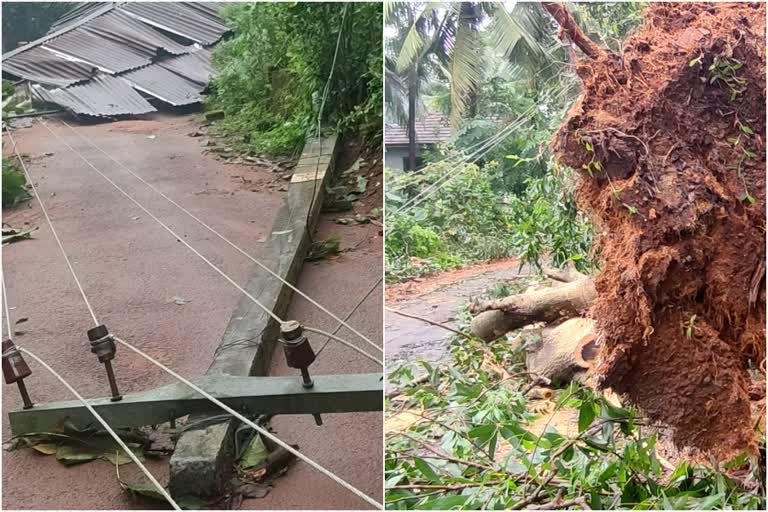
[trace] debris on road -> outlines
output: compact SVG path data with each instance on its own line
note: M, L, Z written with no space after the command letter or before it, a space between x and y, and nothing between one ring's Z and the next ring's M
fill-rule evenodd
M26 230L3 226L2 231L2 245L5 245L23 240L32 238L31 234L39 228L35 227L31 229Z

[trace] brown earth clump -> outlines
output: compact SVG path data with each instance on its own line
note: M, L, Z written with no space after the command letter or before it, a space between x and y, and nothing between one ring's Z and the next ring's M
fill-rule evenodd
M765 4L676 3L650 5L644 14L644 24L626 41L623 55L606 54L578 65L584 93L552 143L562 162L581 171L577 195L580 208L592 217L599 233L601 270L595 281L598 298L590 312L597 325L601 346L597 369L602 385L626 396L651 418L672 426L676 445L692 447L725 459L745 451L756 453L757 441L750 409L750 370L765 368L765 15Z

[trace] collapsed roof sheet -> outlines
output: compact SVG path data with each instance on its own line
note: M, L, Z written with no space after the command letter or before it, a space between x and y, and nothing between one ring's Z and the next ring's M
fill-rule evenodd
M204 49L200 49L199 51L162 61L156 64L192 81L202 85L207 85L213 72L210 61L211 57L211 51Z
M123 5L122 9L143 22L198 43L202 45L210 45L216 42L228 31L228 27L216 20L211 16L201 11L202 6L196 8L181 2L130 2Z
M186 105L200 101L200 95L211 77L210 50L199 46L215 43L228 31L218 14L221 4L180 2L166 3L109 2L75 9L63 16L47 36L3 55L3 71L39 84L61 88L50 91L36 86L37 96L82 114L95 115L138 114L153 111L137 91L175 106ZM108 102L105 98L109 86L116 86L113 91L114 101ZM105 80L105 74L121 78L115 81ZM124 96L128 87L131 95ZM178 41L188 41L187 46Z
M69 32L60 37L47 42L45 47L65 55L71 56L98 67L103 71L113 74L143 66L151 63L152 52L143 51L139 48L110 40L81 29Z
M84 84L72 86L64 89L47 90L40 86L33 86L32 91L41 100L61 105L78 114L107 117L115 115L138 114L143 114L156 111L154 107L150 104L124 80L107 75L100 75Z
M75 62L58 57L53 53L41 47L36 47L3 62L3 70L21 78L34 82L63 87L88 79L94 74L94 66L79 62Z
M179 55L195 50L193 45L186 46L175 41L159 31L152 28L120 10L114 10L97 18L83 26L82 29L93 34L133 47L139 48L153 54L160 49L172 54Z
M139 90L174 106L180 106L200 102L200 94L206 85L188 80L172 72L158 64L153 64L121 75L130 85Z

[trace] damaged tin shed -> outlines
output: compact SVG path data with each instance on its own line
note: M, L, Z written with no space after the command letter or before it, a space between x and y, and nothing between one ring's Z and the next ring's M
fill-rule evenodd
M190 2L144 2L138 3L111 2L83 4L65 15L53 25L45 36L4 54L2 58L2 72L5 77L26 83L33 99L65 108L76 114L94 116L138 115L155 111L158 102L173 106L182 106L198 103L212 73L210 62L211 49L229 30L219 15L222 4Z

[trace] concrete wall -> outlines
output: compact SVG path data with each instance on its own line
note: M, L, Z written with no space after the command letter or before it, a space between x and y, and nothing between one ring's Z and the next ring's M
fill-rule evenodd
M407 158L408 154L407 147L397 146L387 146L385 149L385 167L400 170L404 170L404 158Z

